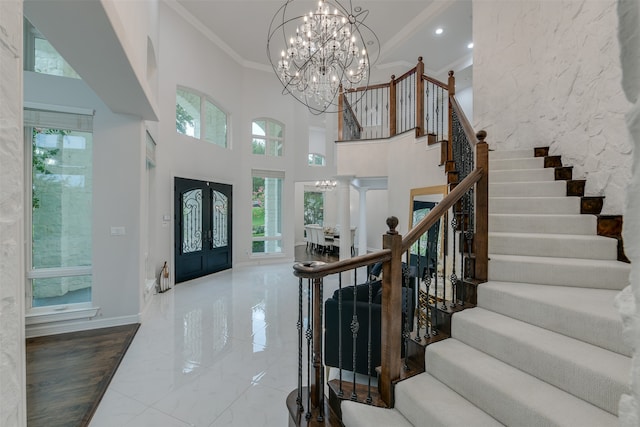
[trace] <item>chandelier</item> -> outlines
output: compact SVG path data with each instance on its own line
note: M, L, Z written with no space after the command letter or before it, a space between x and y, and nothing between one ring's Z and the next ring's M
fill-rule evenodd
M337 185L337 181L333 180L323 180L321 181L317 181L315 185L317 189L321 190L322 191L326 191L333 190Z
M300 8L300 0L286 0L274 16L270 24L267 45L267 53L273 69L284 88L282 94L290 94L316 114L339 111L338 98L340 91L369 85L370 53L379 54L379 42L377 36L364 22L369 12L359 7L353 8L349 0L349 10L341 5L338 0L319 0L315 11L303 12ZM355 102L365 94L362 90Z

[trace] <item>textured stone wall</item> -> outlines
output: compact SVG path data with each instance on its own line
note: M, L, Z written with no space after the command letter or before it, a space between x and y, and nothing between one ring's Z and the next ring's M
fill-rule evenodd
M627 98L633 104L626 116L627 125L633 146L632 178L627 190L627 196L625 208L623 236L625 240L625 251L632 264L630 279L631 285L620 294L617 301L625 326L625 337L634 350L630 379L631 393L622 397L619 406L620 425L624 427L640 426L640 260L640 0L619 0L618 6L619 22L620 57L623 71L622 87Z
M487 130L490 147L521 148L550 145L552 154L561 154L566 165L574 165L574 178L587 178L587 195L606 195L603 213L621 214L623 210L625 189L631 175L631 150L624 119L630 105L622 92L618 42L616 35L617 21L616 0L580 0L528 1L483 0L473 2L474 74L474 127Z
M4 427L26 426L24 331L24 297L23 276L24 272L23 245L23 192L24 188L23 169L22 104L22 0L2 0L0 6L0 224L0 425Z

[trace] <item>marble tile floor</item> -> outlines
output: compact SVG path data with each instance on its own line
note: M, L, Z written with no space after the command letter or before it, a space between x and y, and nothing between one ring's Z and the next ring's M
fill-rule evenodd
M285 402L286 396L297 386L297 317L298 281L289 262L236 268L180 284L170 291L154 296L144 315L141 326L90 423L90 427L161 427L284 426L288 425L288 413ZM329 297L337 286L337 279L325 279L324 297Z

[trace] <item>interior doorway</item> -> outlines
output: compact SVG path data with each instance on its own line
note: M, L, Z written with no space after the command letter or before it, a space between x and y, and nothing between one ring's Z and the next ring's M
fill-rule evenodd
M178 283L227 269L231 268L232 264L232 185L176 177L174 182L175 216L175 282Z

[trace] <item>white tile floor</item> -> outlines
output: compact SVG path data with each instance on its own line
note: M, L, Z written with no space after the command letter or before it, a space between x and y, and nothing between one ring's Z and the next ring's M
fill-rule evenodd
M170 291L154 296L136 336L121 364L91 422L90 427L172 427L197 426L210 427L233 426L288 426L288 413L285 402L287 395L297 386L297 319L298 279L293 276L292 263L236 268L178 285ZM325 284L325 298L333 292L330 285Z

